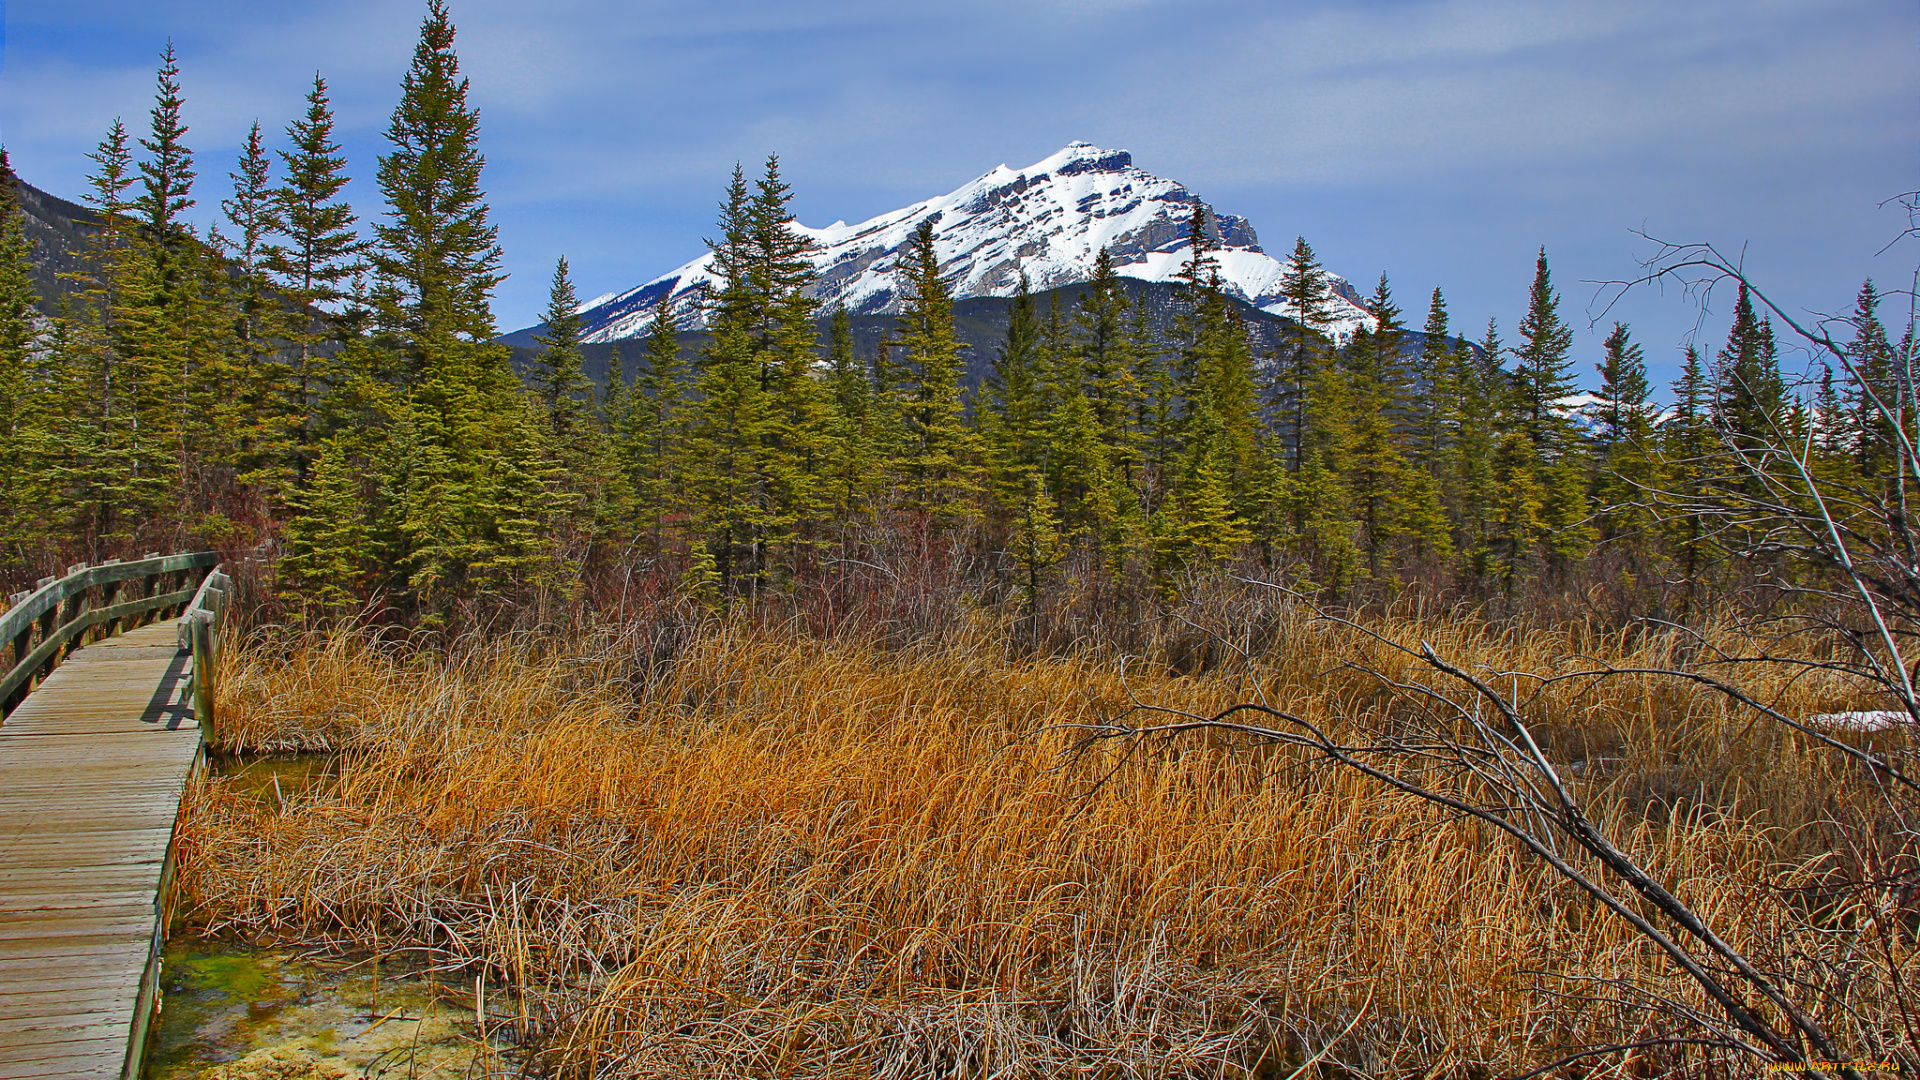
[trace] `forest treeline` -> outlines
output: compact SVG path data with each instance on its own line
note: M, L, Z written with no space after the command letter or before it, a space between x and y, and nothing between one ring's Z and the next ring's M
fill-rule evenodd
M81 271L51 317L36 315L29 251L11 183L0 192L0 541L16 582L71 561L194 545L271 551L280 599L311 618L366 613L417 624L449 623L530 603L582 602L640 579L717 604L813 587L854 566L896 577L905 565L961 571L1001 600L1036 608L1067 581L1172 591L1205 568L1256 564L1327 596L1376 595L1416 580L1502 604L1539 585L1621 580L1681 615L1722 566L1718 537L1677 506L1746 481L1715 450L1744 440L1804 440L1819 474L1851 484L1891 483L1896 439L1870 402L1894 396L1894 355L1869 281L1852 316L1852 370L1794 382L1783 376L1772 326L1742 286L1727 343L1710 357L1690 348L1669 408L1654 407L1641 345L1616 323L1597 364L1577 363L1543 249L1524 316L1507 342L1491 321L1469 344L1435 288L1416 335L1383 276L1366 306L1378 324L1337 341L1330 331L1328 279L1303 238L1286 261L1286 311L1298 330L1281 349L1256 353L1209 250L1204 206L1196 203L1170 331L1129 299L1107 254L1078 303L1042 305L1023 288L987 380L970 394L930 223L900 253L898 326L874 356L857 355L845 311L822 311L776 157L753 179L736 167L710 244L720 284L689 310L662 303L602 390L583 376L578 304L564 258L555 271L537 359L525 379L513 369L490 308L503 260L483 189L479 129L443 0L432 0L375 173L384 208L367 226L341 195L349 179L323 78L276 150L255 123L213 226L201 234L184 220L196 192L176 55L164 52L146 135L115 121L95 150L86 202L96 217ZM675 331L700 316L711 340L683 355ZM1598 397L1581 423L1561 403L1585 385Z

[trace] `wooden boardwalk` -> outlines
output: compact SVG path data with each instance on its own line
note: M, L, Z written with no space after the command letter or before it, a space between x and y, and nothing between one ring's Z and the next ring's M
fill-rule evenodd
M163 898L171 868L169 853L183 788L202 761L201 739L192 708L188 654L178 648L178 620L165 620L93 643L73 653L0 724L0 1078L136 1077L156 987Z

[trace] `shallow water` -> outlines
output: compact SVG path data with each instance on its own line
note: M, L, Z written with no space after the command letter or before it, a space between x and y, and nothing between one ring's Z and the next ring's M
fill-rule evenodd
M446 977L424 972L383 970L376 981L371 962L350 965L305 959L291 950L255 950L229 943L194 939L171 942L163 958L162 1005L151 1032L143 1076L149 1080L186 1080L198 1077L223 1080L343 1080L348 1077L456 1078L502 1072L501 1063L480 1048L475 1033L471 983L458 987Z
M284 806L309 790L329 784L338 777L338 757L332 754L301 753L248 756L213 756L209 763L214 776L234 779L248 795L262 802Z
M462 1078L504 1074L503 1061L481 1048L476 1032L472 979L396 967L393 962L320 960L286 948L255 949L239 943L200 938L183 931L170 938L162 960L160 1008L150 1031L143 1075L147 1080L344 1080L348 1077ZM283 806L337 779L337 758L325 753L212 758L213 774L235 780L254 799Z

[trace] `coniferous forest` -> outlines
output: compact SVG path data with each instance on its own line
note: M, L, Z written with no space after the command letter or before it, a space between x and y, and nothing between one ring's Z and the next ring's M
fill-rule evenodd
M1069 290L1020 287L990 356L969 355L930 221L896 255L898 311L874 346L845 309L825 309L777 155L716 181L712 287L617 344L605 379L589 378L582 307L563 257L532 349L515 356L492 312L507 261L488 207L482 134L445 0L431 0L376 162L346 159L324 77L283 127L255 125L225 177L192 151L180 62L165 48L146 124L112 123L91 155L82 248L49 290L0 157L0 578L10 593L75 562L217 548L237 583L206 738L218 764L188 783L177 828L176 938L315 951L419 984L449 1019L407 1048L409 1067L486 1077L1749 1076L1775 1064L1832 1077L1920 1065L1920 768L1920 543L1907 495L1920 480L1911 295L1861 285L1850 315L1804 326L1710 246L1666 247L1637 284L1718 285L1733 314L1724 345L1687 348L1678 379L1654 386L1644 343L1613 321L1597 356L1583 355L1543 248L1513 325L1457 326L1441 289L1407 300L1381 275L1359 330L1336 333L1330 275L1304 237L1286 257L1282 333L1223 285L1210 212L1194 198L1177 282L1147 290L1102 249L1092 279ZM378 1074L314 1041L220 1077ZM248 778L258 755L305 754L269 785ZM349 205L350 176L376 180L380 206Z
M308 620L355 614L406 624L486 623L654 590L682 590L717 605L929 574L996 604L1043 610L1056 596L1102 590L1150 601L1210 573L1249 567L1330 599L1391 597L1410 587L1512 610L1534 596L1605 591L1610 607L1684 616L1712 583L1751 573L1661 505L1658 493L1699 494L1723 480L1696 466L1706 439L1814 432L1819 469L1868 481L1887 472L1887 441L1866 404L1893 356L1871 281L1861 288L1850 344L1857 366L1810 380L1783 377L1773 326L1742 291L1724 348L1689 358L1667 408L1655 407L1641 345L1616 323L1599 358L1579 358L1543 250L1523 318L1510 330L1455 326L1439 289L1408 311L1382 277L1366 305L1378 328L1329 339L1324 273L1304 238L1287 259L1288 342L1256 353L1209 257L1205 211L1197 205L1173 320L1148 321L1105 258L1083 295L1065 307L1021 293L985 381L964 390L950 298L928 231L898 259L904 310L877 352L855 353L844 312L821 310L776 158L727 182L711 245L723 283L694 310L660 310L645 338L625 341L605 387L584 378L574 286L561 259L532 370L514 371L489 305L504 260L484 195L481 135L444 7L432 8L375 168L384 204L370 213L341 199L352 165L339 154L326 82L317 76L304 113L275 133L256 127L223 180L198 175L172 47L163 57L146 132L115 123L98 144L85 201L98 223L48 318L36 314L27 247L16 212L5 224L0 473L6 566L18 583L74 560L201 545L272 552L278 602ZM218 189L221 221L200 235L183 215ZM1581 417L1556 406L1582 389L1599 398ZM707 338L683 350L677 332L703 315Z

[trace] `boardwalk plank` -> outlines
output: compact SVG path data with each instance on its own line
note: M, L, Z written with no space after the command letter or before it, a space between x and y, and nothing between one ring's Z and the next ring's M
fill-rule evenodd
M188 698L188 661L177 649L177 624L165 621L88 645L63 662L0 726L0 1080L122 1076L136 1027L134 1012L157 935L159 887L186 781L199 760L200 742Z

